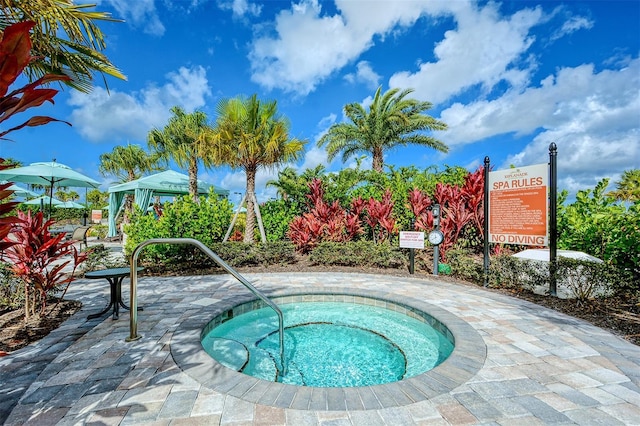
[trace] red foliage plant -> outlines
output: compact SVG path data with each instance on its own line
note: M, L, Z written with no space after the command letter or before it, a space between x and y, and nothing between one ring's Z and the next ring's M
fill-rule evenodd
M350 237L350 233L346 232L347 226L347 213L340 205L338 201L335 201L331 204L327 204L324 199L324 190L321 180L317 179L313 179L309 184L310 193L307 195L309 212L297 217L290 223L287 235L290 240L295 244L297 249L305 253L311 251L320 241L347 241ZM351 217L349 225L351 232L357 232L352 219Z
M31 42L29 32L36 23L29 21L9 25L0 35L0 124L15 115L30 108L39 106L48 101L53 103L53 98L58 92L57 90L38 87L52 82L69 80L69 76L48 74L25 86L7 93L10 87L22 73L26 66L34 59L30 54ZM5 139L4 136L13 131L29 126L37 126L46 124L53 121L62 121L46 116L34 116L21 124L0 132L0 139Z
M11 268L14 274L22 280L25 286L25 319L34 314L38 305L40 306L40 315L46 315L46 304L48 293L52 291L63 290L63 296L74 277L73 276L76 269L86 258L86 253L80 253L73 245L73 241L63 241L66 235L62 234L52 236L48 230L54 220L44 221L42 211L32 216L30 211L26 214L18 210L18 222L14 225L10 236L6 237L11 239L13 244L4 251L4 257L12 263ZM68 273L62 272L64 268L72 262L72 271ZM62 288L66 283L66 287Z
M484 187L484 170L482 166L474 172L467 175L464 183L461 187L454 185L437 183L434 195L435 203L440 204L441 208L440 229L444 235L444 239L438 248L444 262L446 259L446 252L454 246L465 228L471 224L483 237L484 215L483 205ZM412 211L416 217L415 228L430 231L433 227L433 217L429 208L434 203L428 196L418 189L409 192L408 200Z
M430 230L433 226L433 216L431 215L430 208L433 203L431 199L424 192L417 188L410 191L408 196L409 206L415 217L414 230Z
M70 261L64 262L54 266L53 262L62 256L73 252L74 270L84 259L71 244L60 242L64 236L52 237L48 231L49 222L42 224L42 213L33 218L20 212L18 217L6 216L14 207L15 203L0 203L0 253L13 262L12 270L25 281L25 318L35 311L35 301L39 298L41 302L41 314L45 313L47 292L66 283L70 283L74 277L65 275L62 270ZM29 21L9 25L0 34L0 125L17 114L41 105L46 101L53 103L53 98L59 91L52 89L39 87L52 82L69 80L69 76L48 74L20 88L8 92L11 86L33 59L30 53L32 45L30 37L30 31L36 23ZM37 126L60 120L45 116L33 116L25 122L0 132L0 139L5 139L6 134L22 128ZM10 184L0 185L0 201L9 197L13 193L7 190ZM30 294L28 289L32 286L36 289L37 294Z
M390 190L386 189L381 201L370 198L367 203L367 217L366 221L372 230L374 242L387 240L390 235L397 233L395 218L392 216L394 204L392 200L392 194ZM376 236L376 228L378 224L380 228Z
M11 230L13 225L19 222L18 218L14 216L7 216L7 214L13 210L18 203L16 202L3 202L13 194L13 191L7 189L13 184L9 183L0 184L0 254L15 243L13 241L6 239ZM0 166L0 170L7 167ZM0 162L4 162L1 158Z
M349 210L344 209L337 200L329 205L324 199L324 190L321 179L313 179L309 184L310 192L307 196L309 200L308 206L309 212L297 217L290 223L287 235L299 251L306 253L312 250L319 242L326 241L342 242L351 241L364 232L361 219L366 211L366 221L375 233L376 225L380 226L379 237L380 241L397 230L395 220L392 216L393 204L391 200L391 192L387 190L381 202L371 199L366 201L359 197L352 200Z

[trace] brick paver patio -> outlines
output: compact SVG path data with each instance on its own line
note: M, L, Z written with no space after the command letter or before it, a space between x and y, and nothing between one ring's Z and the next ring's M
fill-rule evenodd
M640 348L583 321L519 300L484 290L435 280L359 274L275 274L246 274L247 279L271 296L301 291L367 293L434 306L453 322L462 320L477 338L477 355L465 354L456 360L446 361L424 380L399 382L392 389L376 386L338 392L316 388L272 387L265 382L229 375L230 380L215 384L210 379L216 375L198 351L199 340L189 334L218 307L249 298L250 293L228 275L177 277L140 277L138 291L139 303L145 310L138 313L140 340L128 344L129 316L126 311L115 321L109 316L87 321L86 316L105 307L109 296L106 282L80 279L72 284L68 297L83 300L84 308L46 339L0 359L0 419L9 425L36 424L252 424L331 425L494 424L505 425L562 424L640 425Z

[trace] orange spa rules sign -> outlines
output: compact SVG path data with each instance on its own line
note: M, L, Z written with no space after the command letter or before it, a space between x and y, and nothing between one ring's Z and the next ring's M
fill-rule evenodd
M530 166L489 172L489 241L493 243L520 244L527 245L548 246L547 230L548 224L547 216L548 208L548 164L539 164Z

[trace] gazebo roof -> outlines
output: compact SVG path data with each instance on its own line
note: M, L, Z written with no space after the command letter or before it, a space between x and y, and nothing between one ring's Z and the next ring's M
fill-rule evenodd
M168 196L185 194L189 194L189 176L170 170L163 172L148 176L132 181L120 184L114 185L108 188L108 193L122 192L131 194L135 193L135 189L148 189L152 190L154 195L161 196ZM214 187L214 193L228 197L229 191L225 189L215 187L214 185L198 180L198 194L207 194L210 188Z

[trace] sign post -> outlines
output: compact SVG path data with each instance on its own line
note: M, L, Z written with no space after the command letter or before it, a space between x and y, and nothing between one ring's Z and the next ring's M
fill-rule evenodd
M414 274L414 258L415 254L414 249L424 249L424 232L410 231L400 231L400 248L410 248L410 274Z
M489 156L485 156L484 161L484 192L483 213L484 217L483 232L483 237L484 245L483 250L484 254L483 259L484 288L488 286L490 263L489 238L489 184L490 162Z
M549 216L550 225L549 238L549 250L550 254L549 263L550 280L549 287L549 293L553 296L557 296L556 280L557 282L557 166L556 162L557 156L557 147L555 143L551 143L549 147L549 153L550 159L549 163L550 175L550 181L549 201L550 205Z

